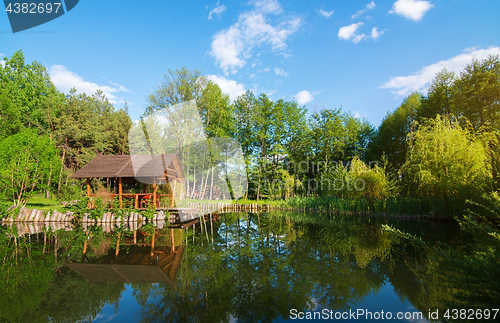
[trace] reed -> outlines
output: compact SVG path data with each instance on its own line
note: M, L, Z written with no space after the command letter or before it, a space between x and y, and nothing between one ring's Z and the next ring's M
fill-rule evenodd
M426 200L404 197L398 197L383 199L350 198L328 197L293 197L287 200L266 201L263 202L281 208L304 210L310 210L325 211L334 213L347 215L360 214L389 215L409 215L413 216L424 215L447 214L442 200Z

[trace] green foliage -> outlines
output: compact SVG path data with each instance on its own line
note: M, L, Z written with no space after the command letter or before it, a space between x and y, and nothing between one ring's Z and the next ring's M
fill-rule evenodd
M64 96L60 93L52 83L47 69L36 61L26 65L22 51L18 51L13 54L11 58L5 58L4 66L0 66L0 139L16 134L26 128L38 128L41 133L51 130L53 118L57 116L64 100Z
M330 167L330 162L348 161L356 156L363 157L367 145L371 134L373 131L372 126L365 120L363 121L354 117L348 113L342 113L340 109L325 109L312 115L310 121L310 129L309 136L311 136L311 147L314 153L314 159L318 162L325 161L324 168Z
M354 197L362 197L370 200L390 198L396 196L397 192L397 189L395 180L391 178L390 174L386 174L385 169L376 164L371 168L357 158L354 158L351 163L349 174L353 182L359 179L363 184L363 188L359 190L355 188L352 192Z
M481 141L470 133L467 129L461 127L457 122L445 117L436 116L436 119L432 119L419 126L417 131L410 133L409 138L410 143L408 155L404 170L412 194L422 198L432 198L443 199L448 202L450 207L463 206L464 199L477 197L491 188L491 168L488 157L488 152Z
M146 218L149 219L153 219L154 216L156 212L156 209L154 205L148 205L148 207L147 209L143 211L142 215Z
M399 169L405 162L408 147L407 138L408 134L413 128L416 115L420 108L423 95L417 92L413 92L406 97L401 105L394 111L389 113L384 117L375 137L370 145L369 154L371 160L379 160L385 154L394 169Z
M65 105L65 107L60 116L53 121L54 125L54 137L57 145L60 149L62 154L62 160L66 168L73 172L79 169L91 160L98 154L124 154L128 153L128 131L133 123L125 110L120 110L116 111L113 106L105 97L103 93L99 91L90 96L85 94L76 94L76 89L72 89Z
M91 201L92 207L89 211L91 219L95 219L102 218L104 213L107 212L108 208L106 204L101 197L94 197Z
M56 195L59 200L63 201L67 201L78 200L84 197L85 196L85 192L78 183L66 183L66 185L62 185L58 194Z
M16 205L24 204L27 198L36 190L45 190L50 189L51 184L55 182L55 174L58 174L60 167L58 157L58 153L51 139L47 136L40 136L35 129L26 129L19 133L8 137L0 141L0 193L4 199L11 200Z
M12 208L12 203L10 202L6 202L0 201L0 219L10 216L14 210Z
M475 202L470 202L477 207L482 208L484 212L475 211L457 220L461 228L461 233L458 237L462 248L451 244L439 244L433 245L424 241L419 237L386 226L385 230L390 231L410 242L420 249L424 261L420 264L411 265L410 269L421 283L421 288L425 290L425 307L437 308L441 311L451 308L471 308L476 309L493 308L497 306L500 295L500 285L497 278L500 273L498 265L498 258L500 254L500 231L489 223L484 221L484 213L489 213L488 218L498 225L498 220L500 216L500 199L496 193L487 198L490 204L486 206Z

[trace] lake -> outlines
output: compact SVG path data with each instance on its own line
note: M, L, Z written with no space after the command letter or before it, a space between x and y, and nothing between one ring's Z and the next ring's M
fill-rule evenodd
M444 316L449 308L449 318L453 318L451 310L475 304L474 315L479 311L485 317L488 300L483 300L472 285L466 284L468 277L450 274L455 268L446 268L437 247L447 248L447 252L470 252L469 238L454 223L440 223L431 221L304 212L274 211L267 213L223 213L203 225L197 223L182 227L157 229L150 223L135 231L122 227L61 228L55 232L47 228L37 229L14 225L2 227L0 250L3 261L0 273L0 322L255 322L316 321L348 319L367 322L388 319L405 322L430 322L447 321ZM398 230L422 240L405 238Z

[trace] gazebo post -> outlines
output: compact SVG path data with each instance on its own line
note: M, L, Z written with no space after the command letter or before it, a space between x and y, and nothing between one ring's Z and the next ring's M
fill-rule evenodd
M153 204L156 209L156 193L157 189L156 180L154 180L153 187Z
M172 242L171 251L172 253L175 252L175 244L174 229L171 229L171 244Z
M122 178L120 177L118 178L119 186L119 196L120 210L123 207L122 202Z
M174 179L173 182L173 188L171 185L171 189L172 195L171 203L170 207L174 207L175 203L175 195L176 183L176 179Z
M156 230L154 234L153 232L152 238L151 251L150 255L152 256L150 257L154 256L155 240L156 232Z
M118 233L118 237L116 245L115 256L115 260L116 262L116 257L119 253L119 249L120 243L121 233Z
M89 199L88 207L90 210L91 206L90 197L91 191L90 182L90 178L87 178L87 196Z
M90 178L87 178L87 197L90 197L91 190L90 183Z

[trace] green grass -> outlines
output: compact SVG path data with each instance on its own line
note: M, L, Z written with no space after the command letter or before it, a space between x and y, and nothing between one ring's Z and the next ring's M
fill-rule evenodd
M61 201L54 198L50 199L45 198L43 195L36 195L29 199L26 204L25 207L29 209L36 209L46 211L52 210L56 210L60 212L65 212L69 209L65 207L63 207L60 203Z

